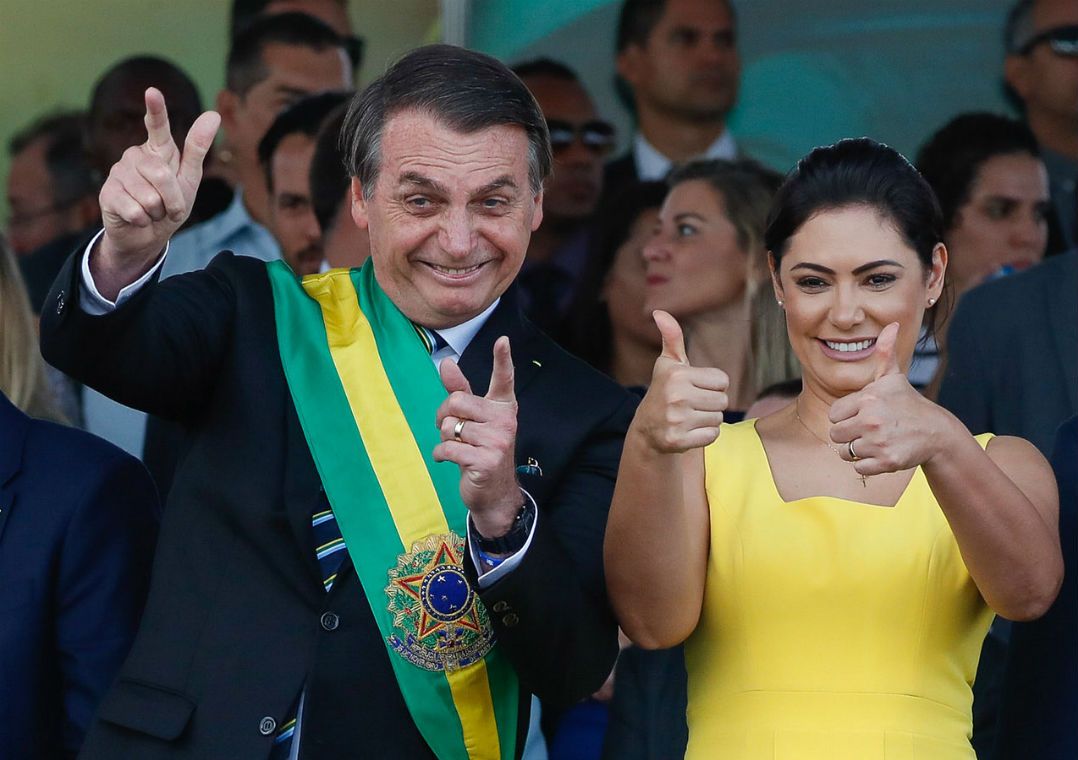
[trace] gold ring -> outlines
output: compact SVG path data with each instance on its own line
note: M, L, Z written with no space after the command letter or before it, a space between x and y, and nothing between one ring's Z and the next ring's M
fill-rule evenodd
M848 444L848 451L850 456L853 461L857 461L861 459L856 453L854 447L854 442L851 440Z
M453 429L453 436L456 441L462 442L462 433L466 420L460 419L455 425Z

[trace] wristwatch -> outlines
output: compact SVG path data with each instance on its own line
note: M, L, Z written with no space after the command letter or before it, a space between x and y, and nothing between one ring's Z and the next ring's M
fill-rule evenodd
M522 492L525 497L524 501L508 532L498 538L487 538L481 535L470 520L469 528L471 539L480 552L487 554L512 554L523 548L526 543L535 522L536 508L534 501L528 494Z

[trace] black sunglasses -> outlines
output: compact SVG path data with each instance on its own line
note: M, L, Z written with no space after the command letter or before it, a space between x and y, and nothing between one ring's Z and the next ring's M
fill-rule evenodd
M553 153L557 154L566 151L578 137L584 146L598 155L606 155L615 147L616 133L614 126L602 120L593 120L580 124L575 124L564 120L548 119L547 124Z
M365 48L365 40L357 36L347 36L342 38L343 46L349 59L352 64L353 69L358 69L361 65L363 60Z
M1078 25L1067 25L1049 29L1035 35L1022 46L1019 51L1021 55L1027 55L1033 48L1042 43L1047 42L1054 54L1071 57L1078 56Z

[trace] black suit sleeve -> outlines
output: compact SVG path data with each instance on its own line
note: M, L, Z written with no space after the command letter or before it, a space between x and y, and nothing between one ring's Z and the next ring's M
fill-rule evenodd
M63 704L62 747L73 756L78 750L96 708L132 644L145 600L157 530L158 498L147 472L134 458L116 456L94 477L65 532L55 588L56 646Z
M596 426L576 453L556 492L540 503L541 516L531 543L519 566L480 594L490 613L499 644L511 660L525 689L554 705L569 705L599 688L610 673L618 652L615 620L606 597L602 569L602 544L608 510L625 433L637 401L626 393L624 401Z
M234 308L234 292L225 270L234 259L231 254L220 254L207 270L173 277L161 283L152 281L109 315L93 316L84 311L79 302L82 251L70 257L53 285L42 315L42 352L49 363L87 385L128 406L165 417L182 418L202 409L213 387L229 344Z

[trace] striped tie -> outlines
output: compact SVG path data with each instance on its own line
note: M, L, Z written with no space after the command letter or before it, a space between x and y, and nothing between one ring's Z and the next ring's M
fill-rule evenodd
M319 565L324 588L327 594L332 588L343 560L347 556L345 543L333 511L323 489L311 520L314 549ZM295 716L298 708L298 697L296 706L291 711L292 717L281 726L275 738L270 760L288 760L297 721ZM449 345L438 333L416 325L416 330L432 355Z

